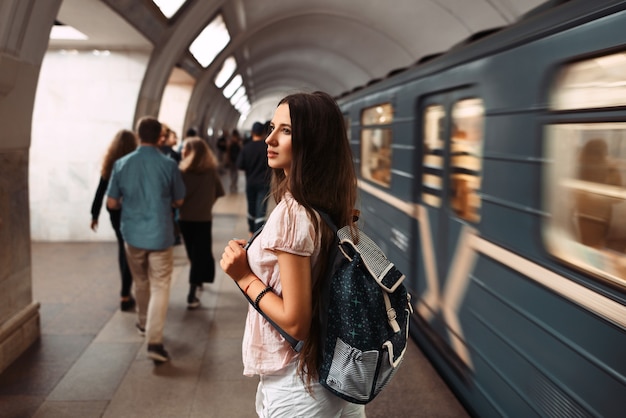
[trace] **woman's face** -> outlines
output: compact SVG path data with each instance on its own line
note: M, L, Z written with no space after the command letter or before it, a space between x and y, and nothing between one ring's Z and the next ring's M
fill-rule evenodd
M268 158L268 164L271 168L284 170L286 175L289 175L289 170L291 166L292 158L291 118L288 104L280 104L276 110L273 118L270 124L270 132L265 141L268 146L267 156Z

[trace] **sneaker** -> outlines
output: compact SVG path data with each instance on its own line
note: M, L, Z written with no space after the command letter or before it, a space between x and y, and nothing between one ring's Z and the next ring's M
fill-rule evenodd
M148 353L148 357L155 361L161 363L169 361L169 355L165 349L164 350L163 344L149 344L147 349Z
M143 327L138 323L135 324L136 328L140 336L144 337L146 332L144 327Z
M188 297L187 301L188 303L187 309L192 310L198 308L200 305L200 301L197 297L193 296L194 297Z
M130 296L125 299L121 300L120 305L120 309L123 311L132 311L136 304L134 298L130 297Z

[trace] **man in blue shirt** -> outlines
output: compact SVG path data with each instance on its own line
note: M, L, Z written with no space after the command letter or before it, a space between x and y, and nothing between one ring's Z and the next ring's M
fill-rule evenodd
M137 328L141 335L146 335L148 342L148 356L156 362L164 362L169 360L169 356L163 345L163 332L168 306L173 263L174 234L171 213L172 207L181 207L185 194L185 189L181 174L175 161L161 153L157 145L159 140L163 135L161 122L151 117L144 117L138 122L137 129L141 144L135 151L118 160L114 165L107 191L107 206L111 209L123 208L121 219L121 231L126 244L127 260L133 277L138 316Z

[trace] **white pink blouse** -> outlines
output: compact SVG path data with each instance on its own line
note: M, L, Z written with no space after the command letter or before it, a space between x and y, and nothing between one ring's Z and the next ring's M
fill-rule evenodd
M276 253L273 252L277 250L303 256L311 256L312 277L317 277L314 267L317 263L319 251L319 238L315 233L314 227L304 207L299 204L290 194L286 194L282 201L278 203L268 218L263 230L252 243L248 250L248 261L252 271L264 283L271 286L277 295L282 295L282 290ZM247 316L242 346L242 355L244 367L243 374L247 376L271 374L282 369L298 355L278 332L250 304Z

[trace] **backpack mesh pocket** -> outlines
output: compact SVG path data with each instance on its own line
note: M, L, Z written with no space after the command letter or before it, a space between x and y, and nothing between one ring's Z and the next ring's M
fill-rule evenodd
M371 391L374 383L379 362L379 355L378 351L374 350L363 352L347 344L337 337L334 354L329 372L326 381L329 386L338 392L355 398L362 401L368 401L371 396Z

